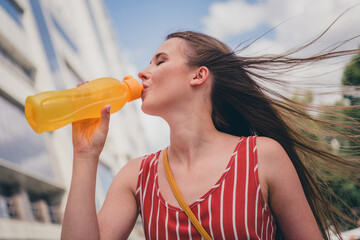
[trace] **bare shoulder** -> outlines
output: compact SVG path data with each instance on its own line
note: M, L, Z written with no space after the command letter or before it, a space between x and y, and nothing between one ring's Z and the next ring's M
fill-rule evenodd
M258 159L259 165L264 165L271 168L279 170L277 167L281 166L281 168L285 170L285 168L292 167L292 163L283 147L275 140L267 137L257 137L257 145Z
M116 175L113 180L108 191L107 196L105 200L105 205L104 203L105 206L107 202L116 201L125 195L131 196L135 196L137 182L138 172L140 168L141 162L143 158L137 158L130 161L123 167L120 170Z
M115 177L113 181L113 184L121 184L121 185L129 187L132 192L135 192L137 183L138 172L139 172L142 160L144 159L144 157L140 157L131 160L122 167Z
M292 162L284 149L276 140L266 137L257 137L257 146L258 158L259 166L261 165L266 166L266 172L272 172L271 170L275 171L276 172L290 170L287 168L293 168Z
M258 169L259 180L262 191L263 197L266 202L269 202L269 197L270 189L274 190L275 185L279 182L281 182L288 173L294 173L294 168L286 152L282 146L275 140L267 137L257 137L256 143L257 145L257 155L259 170Z
M132 171L130 172L137 171L135 172L139 171L141 164L142 160L146 157L139 157L134 159L133 159L126 163L125 166L118 172L122 172L121 171L126 169L128 171Z
M270 207L271 210L278 222L285 239L309 239L310 235L314 239L321 239L321 235L315 219L307 200L296 170L291 160L282 146L276 141L270 138L264 137L257 137L257 143L259 179L262 190L263 197Z
M257 137L256 143L257 145L258 152L261 152L261 154L268 157L276 156L286 153L282 146L275 140L271 138L265 137Z
M130 161L118 172L110 186L103 205L98 214L99 227L101 238L106 239L127 239L135 223L138 213L138 208L135 195L136 191L138 173L143 158L137 158Z

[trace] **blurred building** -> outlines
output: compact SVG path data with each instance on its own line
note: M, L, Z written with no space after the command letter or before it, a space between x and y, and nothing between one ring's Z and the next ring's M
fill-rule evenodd
M0 149L0 239L60 239L61 224L71 178L72 166L72 147L70 126L48 133L36 134L27 123L24 114L24 102L26 97L42 91L57 90L75 87L78 83L106 76L120 79L128 74L129 64L122 60L104 4L101 0L56 0L51 1L41 0L0 0ZM110 183L118 170L131 158L145 153L146 149L142 130L137 115L138 111L134 103L129 103L123 110L112 115L111 128L104 150L100 158L96 196L97 209L101 207ZM129 239L135 239L143 233L137 226Z

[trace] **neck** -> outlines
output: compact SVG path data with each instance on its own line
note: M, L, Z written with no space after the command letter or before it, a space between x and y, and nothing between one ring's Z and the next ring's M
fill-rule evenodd
M213 123L209 112L203 111L198 111L190 110L188 115L181 111L180 114L176 114L166 119L170 127L170 146L168 152L170 161L176 161L180 163L183 163L189 166L196 161L202 158L199 157L209 152L209 149L215 149L226 134L217 131Z

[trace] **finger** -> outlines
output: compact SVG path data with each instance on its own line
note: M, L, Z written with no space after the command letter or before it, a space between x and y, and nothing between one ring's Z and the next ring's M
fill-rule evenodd
M111 107L110 105L106 105L101 111L101 115L100 128L102 132L106 135L108 131L108 129L110 118L110 111Z

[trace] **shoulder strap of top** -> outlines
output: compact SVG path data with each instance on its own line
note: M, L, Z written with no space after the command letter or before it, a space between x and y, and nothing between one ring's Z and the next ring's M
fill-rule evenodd
M206 240L211 240L211 238L204 228L202 226L198 220L190 209L182 196L182 195L176 184L175 180L172 174L169 164L167 154L167 148L165 148L163 152L163 163L168 181L175 196L178 202L193 225L197 230L202 237Z

